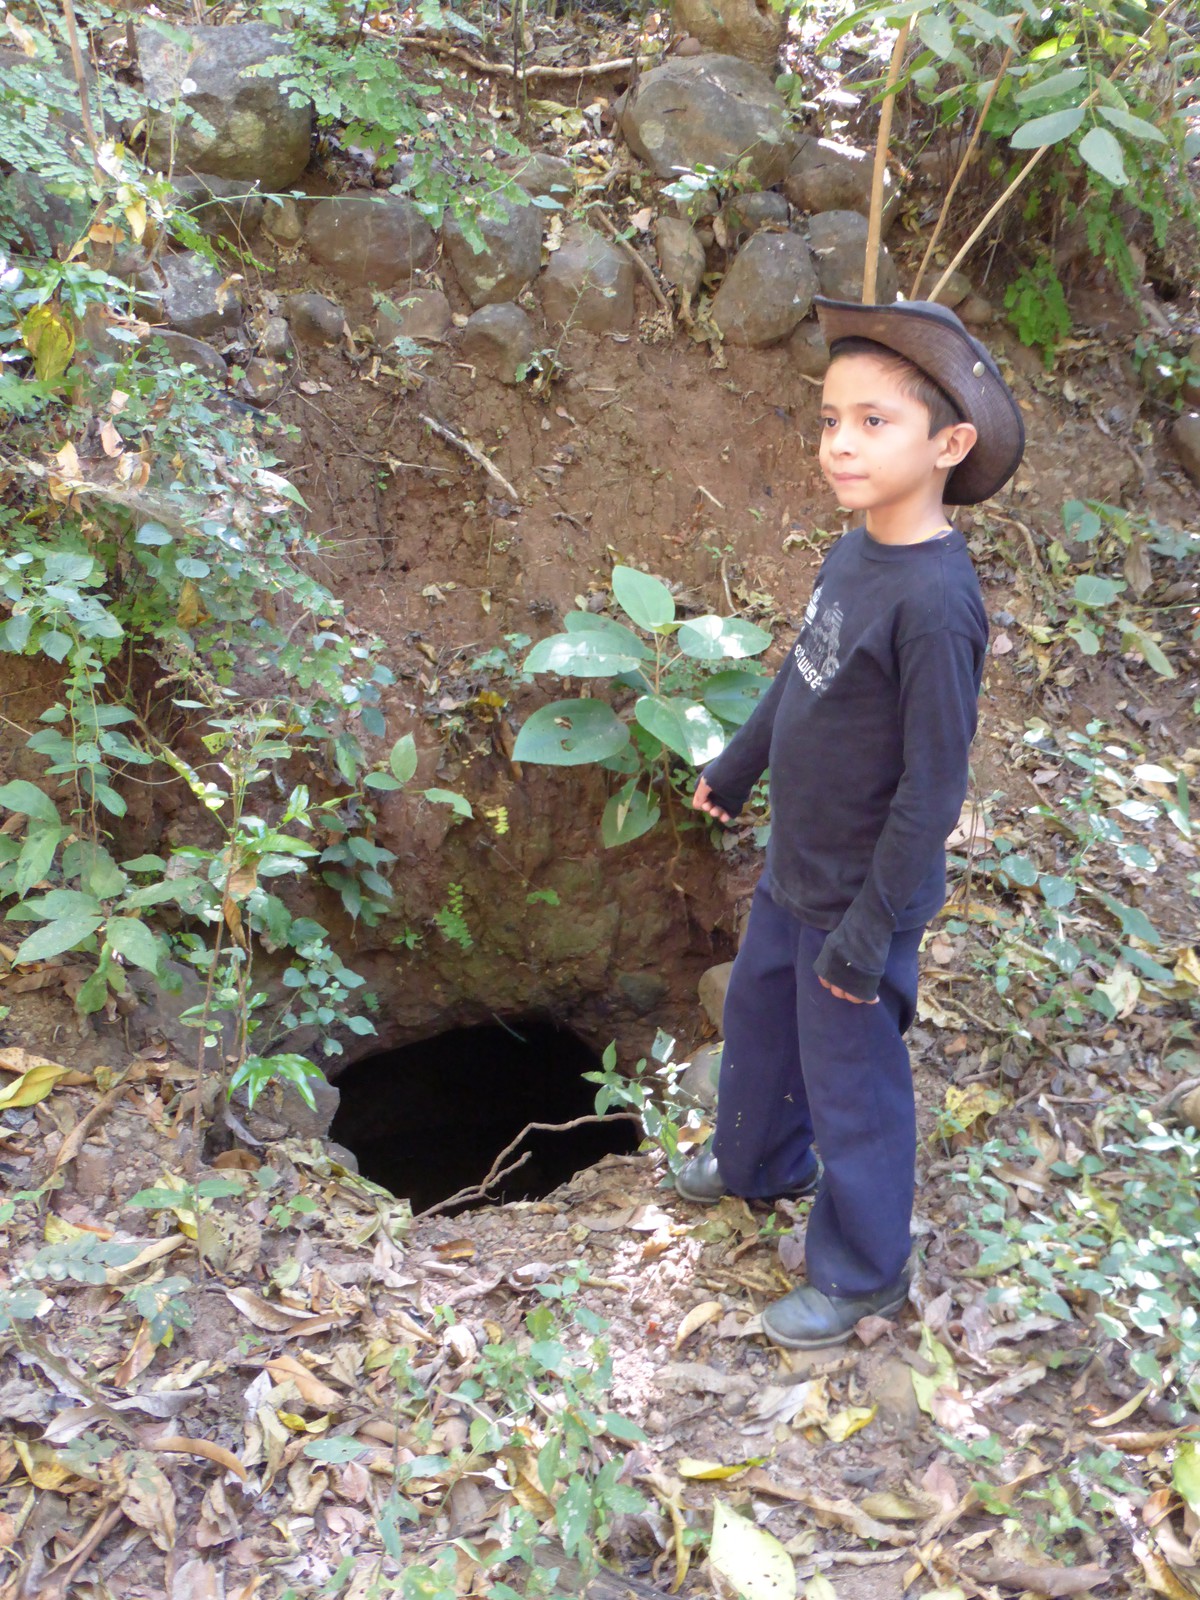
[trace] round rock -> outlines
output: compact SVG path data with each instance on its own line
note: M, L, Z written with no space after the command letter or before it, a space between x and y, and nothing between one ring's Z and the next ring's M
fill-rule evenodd
M244 70L289 53L287 38L262 22L188 28L186 45L179 43L177 26L171 38L147 26L136 29L139 62L148 99L158 106L179 107L181 115L151 111L147 162L157 168L189 169L228 178L257 179L265 190L291 187L308 165L314 109L308 100L293 105L277 74L247 77Z
M753 235L735 258L711 304L711 318L727 343L757 347L772 345L787 337L809 313L817 287L817 277L807 243L794 233L761 233Z
M265 203L250 183L209 174L186 174L173 179L173 187L182 207L188 211L191 221L200 231L213 238L225 237L232 243L246 243L257 233L263 222Z
M800 211L811 213L846 210L868 215L874 168L874 156L863 149L837 141L802 135L783 186L788 200ZM890 172L884 172L884 228L897 213L900 198L898 188Z
M719 214L719 221L725 235L727 249L736 250L754 233L767 226L787 228L790 216L790 207L785 196L771 190L740 194L727 201Z
M631 148L662 178L672 178L703 163L721 171L739 164L766 189L785 178L793 151L786 107L769 77L758 67L729 55L707 54L672 59L642 75L632 100L627 93L617 105L620 128Z
M627 256L600 234L581 223L566 230L541 280L543 312L549 322L592 332L629 331L634 319L634 266Z
M813 216L806 227L822 295L838 300L857 302L862 300L866 242L868 227L867 219L855 211L835 210ZM885 247L880 246L875 302L888 305L896 300L899 288L898 273Z
M255 407L267 406L277 399L286 382L287 370L281 362L255 357L247 363L242 377L237 386L237 396Z
M574 193L575 183L574 168L569 160L543 152L532 152L525 156L508 158L499 164L502 170L511 174L524 192L534 198L549 197L563 204Z
M271 316L267 321L258 344L258 353L267 360L278 361L284 360L293 348L291 334L286 319L281 316Z
M303 233L303 227L297 202L289 197L278 200L272 199L266 205L263 222L264 229L271 239L280 246L289 247L299 243Z
M1195 484L1200 485L1200 411L1191 410L1180 414L1172 424L1170 432L1171 445L1180 464Z
M340 306L323 295L308 292L289 296L283 303L283 314L295 339L306 344L334 344L341 340L345 327L345 314Z
M224 357L210 344L169 328L153 328L142 341L143 347L151 347L157 343L164 347L170 359L178 366L189 364L219 385L223 386L227 376L227 369Z
M536 347L533 325L527 314L518 306L510 302L485 306L468 319L462 331L460 350L465 359L485 367L502 382L510 384L517 382L522 374L520 370L528 363Z
M957 305L956 310L960 318L967 326L983 327L990 326L996 319L997 311L987 299L976 293L971 293Z
M788 350L798 371L811 378L822 378L829 365L829 351L818 320L814 317L807 317L796 329L788 345Z
M701 976L698 983L698 998L710 1022L719 1034L724 1038L723 1014L726 994L733 966L731 961L709 967Z
M519 189L512 193L489 195L473 220L485 244L477 253L454 212L447 212L443 228L445 247L461 286L473 307L512 301L536 275L541 265L542 212L531 204L525 192Z
M973 293L971 281L963 272L956 270L948 275L938 294L938 303L952 309L957 308ZM935 267L931 272L927 271L924 280L922 294L926 293L936 285L941 277L941 269Z
M658 217L655 227L655 240L659 263L664 279L688 298L693 298L699 289L706 266L705 251L693 229L682 218Z
M418 342L424 340L441 341L451 326L451 308L447 297L437 289L411 290L398 300L380 307L376 319L375 334L379 345L390 345L398 336Z
M362 194L325 199L315 206L307 221L306 241L311 257L344 281L356 285L384 286L410 281L415 272L431 265L435 254L434 234L414 204L401 196Z
M240 301L235 288L225 286L225 275L204 258L192 252L163 256L160 262L163 282L159 292L163 317L170 327L196 338L221 333L237 326L240 318Z

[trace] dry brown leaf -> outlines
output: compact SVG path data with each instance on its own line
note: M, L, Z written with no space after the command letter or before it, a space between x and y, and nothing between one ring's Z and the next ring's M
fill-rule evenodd
M1062 1567L1054 1565L996 1559L979 1566L964 1569L974 1580L1012 1590L1027 1591L1056 1598L1083 1593L1108 1581L1110 1574L1107 1569L1096 1566Z
M1196 1600L1196 1592L1178 1576L1170 1565L1158 1552L1142 1541L1134 1540L1133 1547L1147 1583L1154 1591L1170 1600Z
M706 1301L690 1309L681 1322L676 1335L673 1348L676 1353L690 1336L722 1313L723 1308L718 1301Z
M814 1520L822 1527L844 1529L857 1537L892 1545L906 1545L914 1542L914 1534L910 1531L888 1525L870 1516L864 1509L847 1498L831 1499L808 1490L793 1488L776 1483L762 1469L753 1469L739 1480L739 1486L809 1508Z
M345 1406L344 1397L319 1379L297 1359L284 1353L266 1362L266 1370L277 1385L291 1381L304 1403L324 1412L338 1412Z
M457 1238L434 1245L435 1253L444 1261L472 1260L477 1252L474 1242L467 1238Z
M214 1548L231 1542L241 1536L242 1528L240 1519L230 1504L228 1494L222 1479L217 1477L209 1486L205 1493L201 1506L199 1523L193 1535L194 1543L201 1549Z
M181 1436L167 1436L154 1441L153 1448L160 1453L193 1455L205 1458L232 1472L244 1482L247 1478L245 1467L233 1453L224 1447L206 1440L189 1438Z
M153 1362L157 1348L152 1340L148 1321L142 1320L132 1343L124 1358L112 1374L111 1382L116 1387L127 1389Z
M121 1509L129 1520L149 1533L154 1543L160 1550L169 1551L175 1546L177 1531L174 1491L162 1469L146 1455L140 1452L134 1454L128 1467L125 1489L121 1502Z

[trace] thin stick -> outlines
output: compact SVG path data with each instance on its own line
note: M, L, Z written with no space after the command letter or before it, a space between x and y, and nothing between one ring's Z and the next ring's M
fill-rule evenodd
M1024 17L1019 17L1013 29L1013 44L1008 47L979 114L969 142L944 198L936 224L913 282L909 298L916 300L921 282L948 217L950 204L970 164L981 137L988 112L1013 58Z
M647 262L628 240L621 236L613 222L604 212L597 209L594 214L604 229L614 241L630 258L650 288L660 307L673 317L672 309Z
M499 1153L488 1172L479 1184L465 1189L417 1214L415 1220L437 1215L448 1207L484 1197L488 1189L503 1177L508 1176L530 1157L528 1151L510 1168L502 1168L502 1162L517 1149L528 1134L535 1131L558 1132L570 1131L581 1126L604 1122L608 1123L618 1120L640 1120L640 1112L626 1111L586 1114L562 1124L530 1123Z
M79 94L81 114L85 134L94 159L97 155L98 143L89 108L84 67L79 42L78 32L73 0L62 0L73 69Z
M862 297L863 304L875 303L879 252L882 230L883 192L895 99L895 89L910 31L910 19L906 18L901 27L894 46L885 87L878 132L870 198Z
M940 277L928 296L931 301L937 301L940 292L952 274L958 267L987 228L1042 158L1054 146L1046 145L1035 150L1025 165L981 220Z
M573 66L528 65L517 75L511 65L488 61L455 46L417 36L401 36L395 42L402 46L427 50L435 54L461 61L473 69L487 75L511 78L518 76L526 80L535 78L572 79L602 77L659 65L660 57L629 57Z
M445 425L424 414L420 414L420 420L441 438L465 454L479 466L502 488L512 501L521 504L521 497L516 490L503 476L480 449L472 443L456 434Z

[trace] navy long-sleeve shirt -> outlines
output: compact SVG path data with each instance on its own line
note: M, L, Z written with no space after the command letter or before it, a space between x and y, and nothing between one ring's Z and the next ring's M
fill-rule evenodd
M968 752L977 721L977 701L987 643L987 617L964 537L959 531L914 545L883 545L858 528L837 541L820 568L797 642L755 712L703 774L721 808L736 815L769 765L772 826L765 871L772 898L806 923L830 931L815 971L863 1001L875 998L893 932L925 924L945 899L945 841L958 819L968 783Z

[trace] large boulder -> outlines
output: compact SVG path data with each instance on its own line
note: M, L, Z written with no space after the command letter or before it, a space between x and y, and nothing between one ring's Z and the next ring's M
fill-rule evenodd
M511 384L519 381L536 348L533 325L527 314L516 304L510 302L484 306L468 319L462 331L460 351L466 361L482 365L503 383Z
M313 115L311 101L293 104L278 75L245 76L246 69L289 53L286 39L264 23L239 23L188 28L188 44L182 46L151 25L139 26L136 31L139 61L150 109L147 159L152 166L180 171L190 169L222 177L258 181L265 191L290 188L309 161Z
M566 230L541 280L542 307L548 322L592 332L629 331L634 319L634 267L629 258L605 237L581 223Z
M771 0L673 0L672 13L677 31L694 39L706 50L743 59L773 74L777 70L779 54L787 35L789 9L771 4Z
M800 136L783 188L788 199L798 210L809 213L846 210L868 216L875 158L866 150L836 141L805 134ZM885 171L883 224L885 229L899 209L899 189L890 172Z
M704 54L690 57L674 57L643 75L634 91L624 96L617 106L620 128L631 148L664 179L702 164L722 171L740 166L763 187L771 187L785 178L794 147L784 103L766 74L747 62L728 55Z
M312 258L347 283L382 287L409 282L416 272L431 265L435 255L434 235L428 223L410 200L400 196L364 194L348 195L321 200L312 210L306 226L306 243Z
M530 203L527 193L514 186L513 192L489 197L473 220L483 240L483 249L476 252L459 218L451 211L446 213L443 234L446 250L464 293L473 307L512 301L536 275L541 264L542 212Z
M771 345L787 338L807 315L818 287L817 276L807 244L798 235L790 233L759 233L752 236L734 260L711 304L711 318L727 343L757 347Z
M856 211L835 210L815 215L808 220L807 233L822 294L836 300L857 302L862 300L868 221ZM880 245L875 303L886 304L895 302L899 289L897 270L885 247Z

